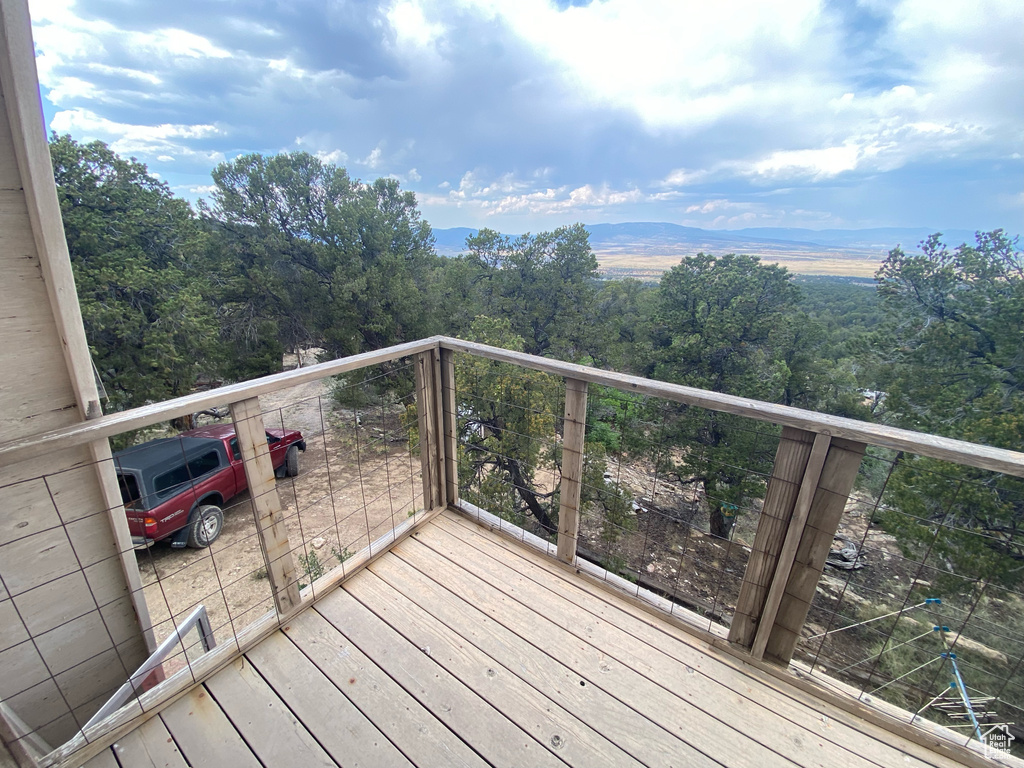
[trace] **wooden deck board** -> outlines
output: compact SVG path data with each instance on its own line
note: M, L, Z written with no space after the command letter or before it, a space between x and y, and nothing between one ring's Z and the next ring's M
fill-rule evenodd
M152 718L113 745L113 750L121 766L131 766L139 768L188 768L186 763L161 718Z
M110 749L106 749L94 757L85 764L82 768L119 768L119 764Z
M429 657L429 649L416 648L359 603L346 590L341 589L319 604L315 609L342 632L422 706L466 742L488 762L494 765L514 765L519 764L556 768L565 764L490 705L470 687L450 674Z
M206 687L263 765L300 765L310 768L336 768L336 763L321 747L246 658L242 657L207 682Z
M518 725L542 745L548 744L559 758L573 766L598 768L602 766L638 768L643 764L633 759L601 734L600 729L591 728L517 676L500 661L491 658L425 611L410 599L375 576L368 575L346 589L415 647L428 649L428 657L460 680L473 682L476 692L492 706Z
M455 515L438 519L439 527L456 532L468 545L481 548L496 547L507 550L516 557L521 572L566 596L571 595L597 616L742 694L763 702L770 702L773 710L794 721L816 729L823 717L827 718L828 738L843 746L858 742L862 754L869 754L882 765L935 766L939 768L954 768L961 763L833 707L757 668L713 651L710 645L691 634L626 601L605 598L601 592L573 577L570 572L540 555L499 537L490 536L472 521Z
M649 653L639 642L624 652L612 653L587 641L587 634L604 629L595 621L581 622L578 627L572 623L568 610L562 611L543 604L530 607L529 601L537 596L496 582L517 580L517 573L495 561L484 565L465 562L474 555L467 551L461 561L470 571L443 557L425 543L435 544L441 536L432 534L408 541L394 550L395 554L438 581L458 584L459 591L492 618L518 634L538 648L558 652L562 661L582 678L585 684L597 686L678 737L715 762L737 768L761 768L766 765L793 766L802 764L767 748L756 740L739 731L745 724L724 722L711 716L678 694L686 692L688 672L679 664L666 679L654 681L655 668L650 665ZM807 763L824 767L825 763ZM601 632L605 639L611 633Z
M246 654L247 658L323 747L339 764L364 768L404 768L412 765L380 730L336 687L332 681L283 634L277 633Z
M574 671L495 621L469 603L398 558L390 558L375 564L374 573L407 595L413 596L434 615L452 626L459 626L467 641L503 660L506 667L588 723L627 753L648 766L670 766L683 764L697 768L707 768L720 765L595 685L580 685L588 682Z
M823 740L822 747L827 756L849 759L849 745L852 739L857 745L857 756L880 766L899 764L917 768L930 765L951 768L959 763L905 742L901 748L892 746L894 735L877 727L854 729L840 713L819 702L779 695L778 687L773 688L751 675L751 668L740 669L696 648L694 642L680 642L681 629L674 635L665 631L670 626L661 621L659 628L636 617L638 610L626 603L607 598L581 582L575 581L563 570L554 565L548 570L543 557L513 545L503 546L498 539L486 535L472 522L449 517L438 521L438 526L424 535L444 532L458 542L459 559L466 563L466 548L504 560L509 555L513 556L520 584L542 589L545 595L552 594L556 604L578 606L582 611L572 611L577 624L595 620L624 633L659 652L660 674L665 673L666 655L698 673L689 682L697 684L693 700L701 706L715 707L718 702L730 701L729 709L742 724L751 723L767 734L787 734L789 738L802 742L803 738L795 727Z
M88 762L87 768L207 766L285 768L293 765L363 767L602 766L728 768L890 768L952 768L958 762L841 711L763 671L734 658L534 552L499 537L465 518L447 512L255 647Z
M320 669L401 752L419 768L444 768L448 766L475 768L487 765L483 760L443 725L420 707L417 702L316 611L306 611L291 621L284 631L286 636Z
M159 715L189 764L194 768L262 768L260 763L230 721L204 686L198 686L187 695L176 701Z

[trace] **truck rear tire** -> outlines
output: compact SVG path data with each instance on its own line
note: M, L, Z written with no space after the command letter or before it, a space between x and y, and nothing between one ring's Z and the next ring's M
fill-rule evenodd
M285 461L285 475L288 477L296 477L299 473L299 451L297 445L291 445L287 451Z
M192 548L204 548L210 546L219 536L223 528L223 511L215 505L203 505L195 511L189 524L189 531L187 545Z

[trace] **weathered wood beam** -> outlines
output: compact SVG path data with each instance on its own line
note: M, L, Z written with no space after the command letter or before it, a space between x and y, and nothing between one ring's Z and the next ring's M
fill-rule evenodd
M441 395L443 412L444 470L446 489L446 500L448 504L457 504L459 496L458 469L457 452L458 448L457 435L458 426L455 382L454 353L450 350L440 349Z
M766 596L751 651L754 658L762 658L786 588L797 550L825 462L831 441L830 436L818 434L814 439L807 461L791 517L787 527L770 588Z
M448 488L445 457L446 453L445 418L444 412L445 408L440 348L435 348L426 353L432 360L432 372L434 423L434 432L432 436L432 443L434 447L434 458L435 465L432 470L436 475L437 497L435 507L440 508L448 505Z
M780 442L754 544L744 577L729 638L730 643L749 649L753 657L784 665L791 659L866 447L861 443L785 427Z
M428 510L443 506L446 484L441 463L439 417L442 408L439 389L440 367L437 349L418 354L415 359L415 380L422 481L423 509Z
M765 660L787 665L791 659L812 602L830 550L866 449L863 443L833 438L814 495L773 627L764 652Z
M814 440L814 434L787 426L782 432L761 512L753 546L744 575L729 636L729 641L747 649L752 647L758 626L785 539Z
M281 502L276 487L274 472L258 398L251 398L232 404L231 411L255 515L259 539L266 561L268 575L278 615L289 614L301 602L298 575L289 541Z
M576 560L580 513L580 503L584 461L584 449L588 388L587 382L567 377L565 381L565 402L563 428L560 499L557 541L557 557L568 564L574 564Z

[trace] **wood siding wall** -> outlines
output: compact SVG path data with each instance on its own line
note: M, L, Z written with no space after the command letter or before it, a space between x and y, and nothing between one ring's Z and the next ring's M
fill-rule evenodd
M60 744L78 729L72 711L82 724L148 655L118 537L124 542L128 530L114 531L108 496L117 487L110 464L99 468L108 474L105 487L94 461L104 455L105 447L87 445L54 452L4 468L0 478L0 671L0 699L27 725L52 744ZM0 439L5 441L75 424L100 413L60 218L39 103L28 12L24 0L0 0L0 312Z

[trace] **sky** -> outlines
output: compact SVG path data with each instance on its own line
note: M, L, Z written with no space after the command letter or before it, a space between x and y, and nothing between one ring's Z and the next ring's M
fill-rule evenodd
M29 0L45 121L50 129L82 141L98 139L144 163L178 195L193 200L211 194L211 169L244 153L310 152L364 180L391 175L416 194L424 218L436 227L488 227L507 232L539 231L574 222L662 221L713 229L776 226L818 229L893 226L1021 231L1024 220L1024 2L1017 0L449 0Z

